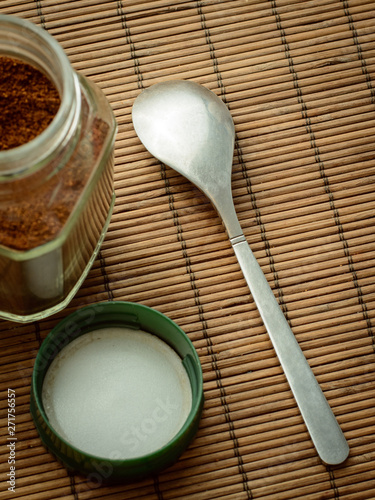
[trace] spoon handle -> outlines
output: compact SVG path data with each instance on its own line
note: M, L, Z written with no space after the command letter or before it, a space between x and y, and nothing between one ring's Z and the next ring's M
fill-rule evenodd
M341 429L291 329L281 310L277 301L265 277L244 236L231 238L232 245L245 278L269 335L296 401L316 449L323 463L327 465L336 465L342 463L348 456L349 448Z

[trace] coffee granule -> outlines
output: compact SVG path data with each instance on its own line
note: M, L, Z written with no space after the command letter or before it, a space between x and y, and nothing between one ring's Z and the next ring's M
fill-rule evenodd
M22 61L4 56L0 56L0 151L15 148L32 140L48 127L60 107L60 96L55 86L41 71Z
M54 239L61 231L74 210L84 191L102 150L109 128L108 124L99 118L90 118L89 106L84 94L81 94L81 122L82 128L77 144L68 159L52 158L49 164L41 171L36 171L26 177L4 183L4 193L0 193L0 246L15 250L26 251L44 244ZM15 59L0 56L0 152L19 146L31 140L43 131L50 124L60 105L60 97L55 87L40 71L27 64Z

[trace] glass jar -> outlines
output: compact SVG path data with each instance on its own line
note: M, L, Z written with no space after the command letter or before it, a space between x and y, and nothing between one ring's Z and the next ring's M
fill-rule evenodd
M55 86L60 96L60 104L54 118L44 131L30 141L11 149L0 151L0 317L17 322L27 322L41 319L64 308L74 296L87 274L98 252L107 230L115 199L113 184L113 151L117 125L111 108L100 88L73 70L65 53L57 41L44 30L29 22L12 16L0 15L0 55L27 63L45 74Z

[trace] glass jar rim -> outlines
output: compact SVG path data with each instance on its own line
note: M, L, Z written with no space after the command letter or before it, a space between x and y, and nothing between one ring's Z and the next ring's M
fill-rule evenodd
M67 136L78 116L80 107L80 98L78 77L72 68L69 60L63 49L54 37L42 28L27 20L14 16L0 14L0 54L24 61L35 66L44 71L56 86L60 96L60 107L48 127L32 140L19 146L8 150L0 151L0 179L4 180L29 173L38 169L43 166L57 146L66 141Z

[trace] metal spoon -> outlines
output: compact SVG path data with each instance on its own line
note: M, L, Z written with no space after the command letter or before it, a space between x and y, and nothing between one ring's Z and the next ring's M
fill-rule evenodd
M235 133L232 117L226 106L216 94L196 83L188 81L174 80L155 84L142 92L135 100L132 111L132 118L135 130L143 144L153 156L186 177L206 194L221 216L237 258L295 398L313 442L320 457L324 464L335 465L342 463L348 456L349 448L344 436L326 399L284 316L272 291L244 236L236 214L231 191L231 176Z

